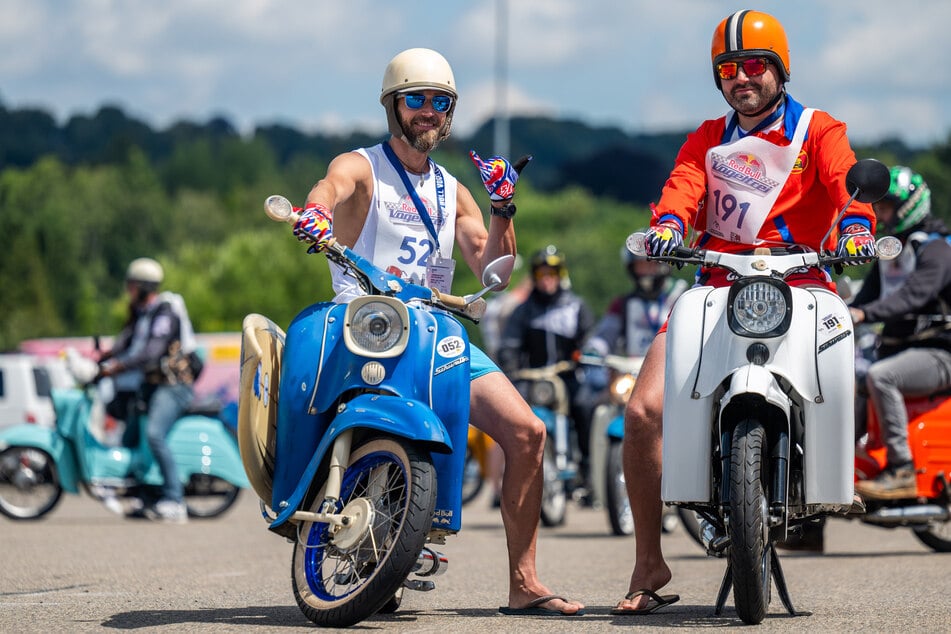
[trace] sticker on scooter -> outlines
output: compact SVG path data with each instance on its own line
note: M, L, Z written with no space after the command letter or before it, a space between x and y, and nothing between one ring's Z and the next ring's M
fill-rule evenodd
M465 348L465 343L461 337L457 336L450 336L444 338L437 343L437 350L440 356L447 358L453 358L458 356L464 352Z

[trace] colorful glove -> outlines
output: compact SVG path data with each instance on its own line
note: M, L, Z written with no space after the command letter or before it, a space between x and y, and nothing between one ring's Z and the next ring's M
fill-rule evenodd
M300 241L311 243L312 247L307 251L310 253L322 250L332 235L332 213L325 206L318 204L310 204L300 211L300 216L293 228L293 233Z
M470 158L480 171L480 176L487 191L492 201L501 201L511 199L515 193L515 185L522 170L533 157L528 155L522 157L513 165L506 159L500 156L494 156L484 161L473 149L470 153Z
M656 257L669 255L678 247L683 246L683 234L678 224L672 221L667 221L650 227L646 233L645 238L645 243L647 254Z
M835 253L836 257L843 258L859 259L874 258L876 255L876 246L874 238L868 228L861 224L856 223L850 225L842 230L839 237Z

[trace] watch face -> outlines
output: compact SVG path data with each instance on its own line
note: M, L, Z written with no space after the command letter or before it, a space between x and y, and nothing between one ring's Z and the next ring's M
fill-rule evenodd
M491 212L492 214L503 218L510 219L515 215L516 211L516 207L513 203L509 203L500 208L491 207Z

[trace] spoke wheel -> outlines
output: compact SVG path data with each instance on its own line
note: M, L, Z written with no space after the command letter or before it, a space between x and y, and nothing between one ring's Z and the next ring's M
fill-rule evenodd
M0 513L11 519L18 520L30 520L39 518L53 509L59 502L62 492L54 462L51 456L44 451L29 447L9 447L0 454Z
M376 438L354 449L344 476L337 511L346 508L358 518L348 527L334 534L327 523L302 523L294 548L292 570L295 597L303 614L317 625L337 627L353 625L384 608L392 600L415 565L430 528L435 505L436 480L430 457L396 439Z
M625 476L623 470L623 443L619 441L612 441L608 449L606 468L606 508L613 534L620 536L628 536L634 534L634 522L626 487Z
M184 500L190 517L199 518L212 518L220 515L233 506L241 491L239 487L219 477L201 474L193 474L185 488L184 493Z
M567 494L564 481L560 477L559 471L556 463L554 442L550 436L546 441L543 458L543 486L540 517L542 524L547 527L554 527L563 525L566 517L567 501Z

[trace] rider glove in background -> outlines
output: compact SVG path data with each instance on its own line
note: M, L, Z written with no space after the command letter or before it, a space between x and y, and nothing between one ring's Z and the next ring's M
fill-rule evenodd
M473 149L469 154L473 163L478 167L482 181L492 201L497 202L511 199L515 193L515 185L522 170L533 157L528 155L522 157L512 164L506 159L500 156L494 156L484 161Z
M300 216L293 228L293 233L300 241L308 242L314 245L307 251L310 253L322 250L332 235L332 214L325 206L318 204L310 204L300 211Z
M841 258L864 259L870 259L876 257L876 246L874 238L868 228L861 224L856 223L843 228L837 243L836 252L836 256Z
M655 257L670 255L676 248L682 246L684 240L682 231L680 227L676 222L670 221L665 221L649 228L645 235L645 244L648 255Z

